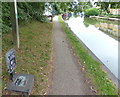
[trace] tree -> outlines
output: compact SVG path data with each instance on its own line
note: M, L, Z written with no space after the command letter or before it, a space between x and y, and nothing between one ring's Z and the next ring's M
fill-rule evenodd
M38 21L44 22L46 19L47 18L43 15L45 7L45 2L18 2L17 5L18 12L18 16L19 24L23 22L28 22L33 19L40 20ZM2 32L4 33L11 32L11 28L10 13L10 4L7 2L2 2Z
M100 6L102 10L107 12L107 13L111 12L109 10L109 8L120 8L120 2L96 2L97 6Z
M85 12L85 16L94 16L95 14L95 16L99 15L99 12L97 8L89 8L91 9L87 9Z

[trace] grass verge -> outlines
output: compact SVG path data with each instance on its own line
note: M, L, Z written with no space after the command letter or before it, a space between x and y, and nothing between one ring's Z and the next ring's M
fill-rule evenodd
M83 47L82 43L80 43L80 42L76 37L67 26L60 16L59 17L58 19L62 26L64 30L67 35L67 38L69 42L73 48L74 51L78 57L82 65L84 65L87 75L91 80L92 84L96 87L94 87L97 91L98 94L103 95L117 95L118 93L118 89L114 86L110 80L108 80L106 73L102 70L101 65L100 63L96 61L89 55L87 50Z
M34 95L40 95L45 93L45 89L47 88L48 84L48 76L50 68L50 65L48 65L50 61L51 53L51 46L52 28L52 24L50 23L41 23L37 21L33 21L30 23L20 27L20 49L16 49L14 45L13 46L12 35L11 33L3 34L2 42L3 46L2 51L2 77L3 95L10 94L12 95L16 93L13 93L13 94L5 90L7 83L10 82L9 77L9 75L7 71L7 67L5 61L5 53L11 49L11 48L15 48L15 52L17 61L17 65L15 69L16 74L17 73L21 73L32 74L34 75L34 85L33 90L31 94Z

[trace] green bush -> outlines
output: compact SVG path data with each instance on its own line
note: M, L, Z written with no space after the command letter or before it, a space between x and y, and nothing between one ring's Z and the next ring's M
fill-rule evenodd
M5 2L1 4L3 5L1 6L2 10L2 14L1 27L3 33L5 33L10 32L11 28L9 27L11 27L10 14L10 7L9 3Z
M91 9L87 9L85 12L85 16L95 16L99 15L99 10L96 8L89 8Z
M104 16L108 13L104 12L103 12L99 15Z
M17 4L18 14L18 18L19 24L22 24L23 22L27 23L25 22L30 22L28 21L35 19L33 20L37 20L41 22L45 22L46 21L46 17L43 15L45 7L44 5L46 4L43 2L33 2L35 3L29 2L18 2ZM2 21L0 21L1 24L0 25L2 29L2 33L6 33L11 32L11 24L10 9L10 3L8 2L2 2Z

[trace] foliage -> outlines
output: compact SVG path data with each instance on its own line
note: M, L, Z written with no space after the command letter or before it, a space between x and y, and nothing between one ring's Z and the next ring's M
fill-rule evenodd
M110 2L111 6L111 8L118 9L120 8L120 2Z
M11 30L10 28L11 24L10 19L10 7L9 3L5 2L3 3L2 4L2 32L5 33Z
M60 14L65 12L72 11L71 6L72 8L72 3L70 2L53 2L55 3L50 3L53 9L56 10L57 14Z
M46 4L43 2L33 2L35 3L31 2L18 2L17 5L18 13L18 17L19 23L25 22L29 22L29 20L35 19L39 21L44 22L46 19L47 18L43 16L44 11L45 7L44 5ZM11 30L11 26L10 13L10 3L6 2L2 2L2 32L5 33L9 32Z
M43 22L43 15L45 7L45 5L44 7L45 3L35 2L34 3L28 2L20 2L22 3L18 3L18 11L19 21L28 21L30 19L36 19Z
M85 12L85 16L94 16L95 14L95 16L99 15L99 12L97 8L89 8L91 9L87 9Z
M109 13L108 6L109 8L109 3L107 2L101 2L101 10L102 8L104 12L105 10L108 14Z
M92 7L92 4L89 2L78 2L80 3L74 2L56 2L54 3L50 3L52 6L57 12L57 14L60 14L66 12L72 12L76 13L84 11L84 10Z
M100 6L102 10L107 12L107 13L111 12L109 10L109 8L114 9L119 9L120 7L120 2L96 2L97 6Z

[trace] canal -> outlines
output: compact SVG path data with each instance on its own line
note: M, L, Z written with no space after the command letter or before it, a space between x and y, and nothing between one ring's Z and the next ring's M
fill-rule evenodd
M118 46L119 34L120 28L119 30L120 24L119 26L117 22L111 22L104 20L98 20L90 18L86 18L76 17L78 18L73 17L66 21L66 22L73 32L76 35L96 56L112 73L119 79L120 79L120 76L118 74L118 62L119 64L118 59Z

